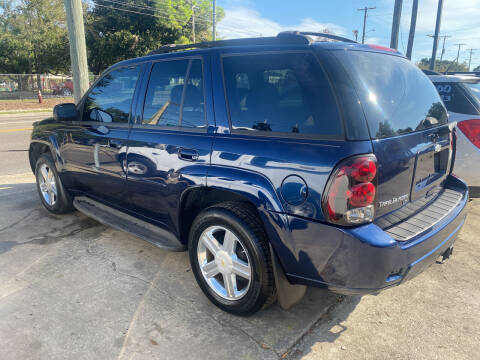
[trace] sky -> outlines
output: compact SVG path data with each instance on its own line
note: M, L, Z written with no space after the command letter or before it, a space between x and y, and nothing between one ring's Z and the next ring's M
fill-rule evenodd
M225 17L216 27L221 38L229 38L276 35L279 31L288 30L321 31L326 28L332 32L353 39L353 30L358 30L360 41L363 23L363 12L356 10L365 6L377 8L368 12L366 31L366 42L390 47L390 41L394 4L394 0L335 0L221 0L217 0L217 4L225 9ZM459 62L468 61L470 48L477 49L472 55L472 69L480 64L480 0L444 0L443 11L440 35L451 35L446 39L444 59L455 60L458 48L455 44L464 43L460 50ZM431 57L433 38L426 36L434 34L438 0L419 0L418 13L412 59L415 63L422 58ZM398 51L406 53L413 0L403 0ZM439 59L442 44L440 39L437 57Z

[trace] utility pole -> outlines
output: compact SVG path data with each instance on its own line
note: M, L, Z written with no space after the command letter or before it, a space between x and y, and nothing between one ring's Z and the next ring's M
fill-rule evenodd
M469 58L468 68L468 72L470 72L471 60L473 51L478 50L476 49L466 49L469 50L470 53Z
M394 49L398 49L398 39L400 24L401 15L402 7L403 0L395 0L394 11L392 25L390 48Z
M444 35L439 37L443 37L442 51L441 54L440 61L444 60L443 59L443 56L445 52L445 42L447 37L452 37L448 35Z
M216 39L216 0L213 0L213 15L212 32L212 40L215 41Z
M461 47L462 46L467 44L461 43L459 43L454 45L458 46L458 48L456 60L455 60L457 65L458 65L459 55Z
M439 35L438 38L443 38L442 46L442 50L441 52L440 61L444 60L443 59L443 56L445 52L445 44L446 38L451 37L450 35ZM435 38L435 36L433 35L427 35L428 37Z
M193 39L193 43L196 43L195 26L195 6L193 0L192 1L191 5L192 13L192 27Z
M358 30L353 30L353 32L355 39L356 43L358 40Z
M416 28L416 24L418 8L418 0L413 0L411 18L410 28L408 42L406 56L409 59L411 59L412 52L415 33Z
M83 95L87 91L89 86L88 71L85 37L83 18L82 1L80 0L64 0L64 4L66 12L70 48L70 52L74 89L73 93L75 102L77 105Z
M377 8L376 7L372 7L368 8L369 7L363 7L365 8L357 9L357 11L364 11L364 19L363 23L362 38L362 44L364 44L365 38L366 22L367 18L367 14L368 10L372 10Z
M429 69L433 71L435 67L436 54L438 45L438 40L440 29L443 4L443 0L438 0L437 16L435 29L433 46L432 51L432 55L430 63Z

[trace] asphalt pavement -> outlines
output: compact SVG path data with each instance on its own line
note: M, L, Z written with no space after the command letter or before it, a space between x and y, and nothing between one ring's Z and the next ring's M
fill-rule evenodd
M31 172L28 160L28 148L31 132L33 122L49 117L51 114L51 112L40 113L20 114L0 114L0 175L6 175Z
M0 257L0 359L277 359L474 359L480 352L480 231L480 200L476 199L469 203L470 212L454 248L453 256L443 264L434 264L422 274L401 286L387 290L376 296L341 297L319 289L309 289L303 301L286 312L276 305L245 319L224 313L209 302L195 283L186 253L170 253L134 237L103 225L76 212L62 216L49 214L41 206L25 152L12 162L15 151L28 149L29 124L45 115L33 114L0 119L0 138Z

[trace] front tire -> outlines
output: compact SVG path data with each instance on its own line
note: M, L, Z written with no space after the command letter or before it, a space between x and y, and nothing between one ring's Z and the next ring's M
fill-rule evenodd
M267 237L262 225L256 214L256 209L252 208L246 204L234 202L226 202L206 209L199 214L192 225L189 238L189 249L190 261L194 274L199 285L210 301L223 310L232 314L245 316L252 314L274 302L276 298L273 271Z
M38 193L42 203L47 210L53 213L58 214L67 213L73 211L73 206L72 199L63 186L58 175L54 162L49 154L42 154L38 159L36 163L35 172Z

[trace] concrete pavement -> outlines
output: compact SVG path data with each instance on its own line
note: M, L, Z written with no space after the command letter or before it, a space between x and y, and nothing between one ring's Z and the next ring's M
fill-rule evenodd
M44 113L16 114L0 114L0 155L1 159L0 166L0 175L5 175L23 173L31 171L28 161L28 147L31 133L32 123L47 117L51 116L51 111Z
M0 177L0 300L0 359L144 359L148 358L169 359L189 358L234 359L277 359L302 337L309 328L337 302L338 296L313 288L300 305L283 312L277 305L250 318L240 318L224 313L211 304L197 286L190 268L187 253L169 253L139 239L104 226L78 213L60 216L50 214L41 207L31 174Z
M434 264L423 273L406 283L381 293L376 296L350 297L332 310L324 320L317 322L316 326L290 351L289 359L380 359L480 359L480 206L480 199L474 199L469 204L469 212L466 223L455 244L452 257L442 264L438 263Z

